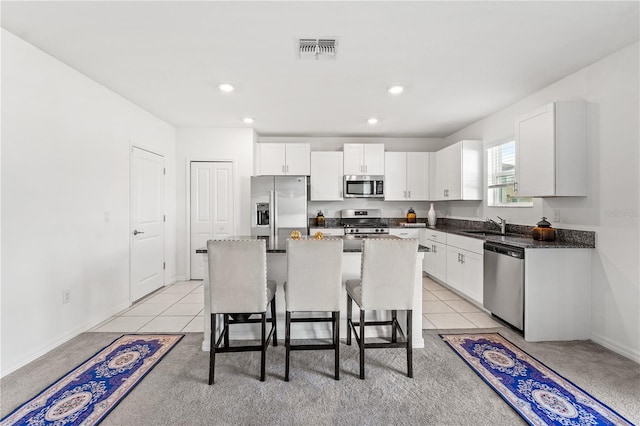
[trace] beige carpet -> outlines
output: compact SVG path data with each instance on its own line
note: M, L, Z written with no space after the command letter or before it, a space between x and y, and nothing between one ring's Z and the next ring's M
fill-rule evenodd
M333 380L332 351L296 352L292 354L291 382L284 382L284 346L270 347L267 355L267 381L259 382L259 353L219 354L215 385L207 386L208 353L200 351L202 334L188 334L106 418L102 425L198 425L353 424L382 425L395 424L418 425L508 425L525 424L523 420L450 349L441 340L436 331L424 331L426 348L414 350L414 379L407 378L405 372L406 359L401 349L368 351L367 378L364 382L358 378L357 346L341 346L341 381ZM633 422L640 423L640 365L590 342L528 343L514 333L501 329L505 337ZM84 333L0 381L1 415L5 415L120 335L108 333Z

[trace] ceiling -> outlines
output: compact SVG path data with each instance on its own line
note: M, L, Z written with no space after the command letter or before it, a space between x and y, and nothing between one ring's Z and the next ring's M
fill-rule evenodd
M259 135L444 137L634 42L639 39L639 1L497 2L405 2L391 1L311 2L123 1L17 2L1 1L1 26L176 127L254 127ZM338 38L337 55L333 60L298 59L295 49L295 37L329 37ZM218 82L232 82L237 89L230 94L218 91ZM407 87L401 95L390 95L385 89L395 83ZM241 122L246 115L256 118L252 126ZM377 125L368 125L366 119L374 116L380 119Z

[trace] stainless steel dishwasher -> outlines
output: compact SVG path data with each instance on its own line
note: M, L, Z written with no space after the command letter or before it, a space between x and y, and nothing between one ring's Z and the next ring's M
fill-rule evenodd
M484 307L497 317L522 331L524 330L524 249L504 245L485 241L484 248L484 274L483 301Z

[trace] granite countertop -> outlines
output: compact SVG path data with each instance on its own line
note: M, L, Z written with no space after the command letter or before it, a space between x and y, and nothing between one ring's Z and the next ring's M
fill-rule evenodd
M438 231L467 237L480 239L489 242L493 242L521 248L595 248L595 233L588 231L576 231L560 229L556 230L557 235L555 241L538 241L533 239L530 233L517 233L509 232L505 235L481 235L464 232L482 230L483 228L462 227L454 225L442 225L438 224L435 228L428 227L427 230L432 229ZM495 232L493 229L488 232Z
M286 253L286 239L281 239L277 238L271 239L267 237L237 236L227 238L232 240L245 239L254 239L258 238L266 240L267 248L267 253ZM357 253L362 251L361 239L350 236L346 236L342 237L328 237L331 238L343 238L343 252L346 253L350 252ZM389 235L379 235L368 238L400 239L400 237ZM418 252L429 252L430 248L419 244L418 248ZM207 247L197 248L196 253L207 253ZM304 238L314 238L309 236Z

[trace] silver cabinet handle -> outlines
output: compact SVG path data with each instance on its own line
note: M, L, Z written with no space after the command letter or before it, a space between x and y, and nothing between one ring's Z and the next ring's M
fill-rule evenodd
M518 192L517 185L519 184L516 182L514 182L514 192Z
M411 190L407 191L408 195L407 198L411 198L411 194L410 191Z
M286 165L286 170L287 174L289 171L289 167L290 166Z
M134 236L139 234L143 234L145 232L134 230L133 233Z

